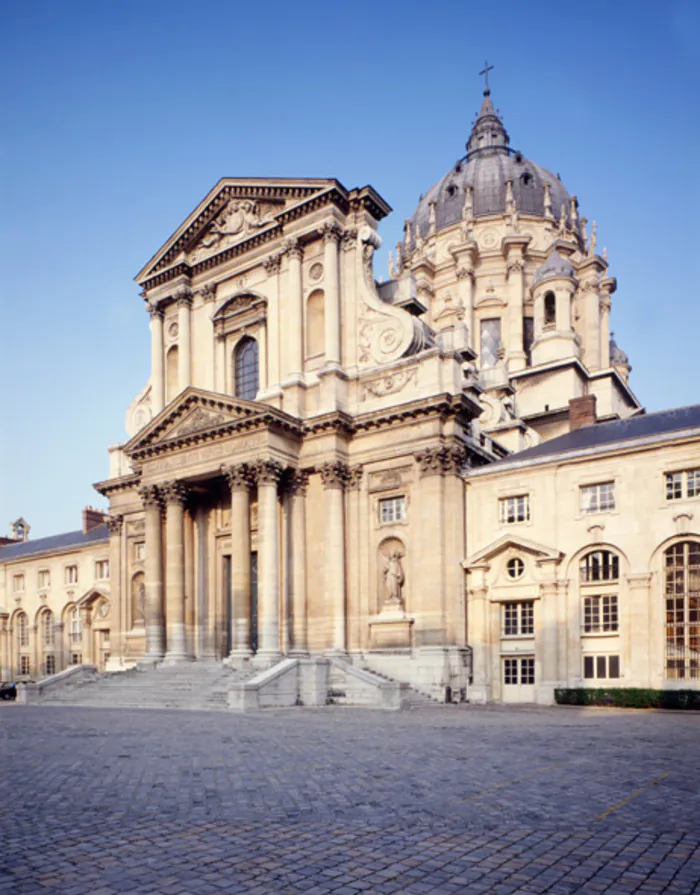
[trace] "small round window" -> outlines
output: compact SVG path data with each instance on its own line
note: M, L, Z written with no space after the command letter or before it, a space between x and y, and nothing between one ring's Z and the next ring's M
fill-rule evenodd
M513 558L508 561L506 567L508 577L514 580L523 576L525 567L523 560L519 558Z

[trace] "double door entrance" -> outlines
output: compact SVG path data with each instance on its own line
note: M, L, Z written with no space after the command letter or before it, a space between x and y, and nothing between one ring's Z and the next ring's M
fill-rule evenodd
M502 658L502 685L503 701L510 703L535 702L535 655L524 655L522 656L508 656Z

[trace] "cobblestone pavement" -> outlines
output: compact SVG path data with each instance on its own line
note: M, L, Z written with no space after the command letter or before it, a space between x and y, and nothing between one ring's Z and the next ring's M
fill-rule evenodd
M522 893L700 893L700 718L688 715L574 708L428 707L398 714L337 708L278 711L244 716L223 713L8 706L0 706L0 893L213 895L217 893L408 893Z

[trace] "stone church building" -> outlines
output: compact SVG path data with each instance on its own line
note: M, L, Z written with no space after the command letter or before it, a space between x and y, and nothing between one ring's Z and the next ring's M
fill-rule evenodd
M222 178L137 275L151 330L151 375L127 412L128 440L110 450L110 477L94 486L109 501L109 514L63 540L26 541L22 532L0 546L0 646L3 678L40 677L81 661L112 671L214 660L253 671L269 669L285 658L329 655L402 681L437 698L552 702L554 688L614 681L620 686L700 686L700 407L646 415L630 387L630 361L611 336L609 318L616 282L576 199L557 177L515 150L487 89L461 159L422 197L390 259L390 279L378 282L373 263L380 222L392 209L371 186L348 189L334 179Z

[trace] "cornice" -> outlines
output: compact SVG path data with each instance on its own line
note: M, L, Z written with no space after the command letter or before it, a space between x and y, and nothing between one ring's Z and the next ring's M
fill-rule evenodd
M127 475L94 483L93 488L104 496L108 496L117 492L131 490L140 483L140 473L133 473Z
M182 275L192 278L208 271L259 246L265 245L282 236L285 226L317 210L330 205L337 207L344 216L350 212L349 194L337 181L318 193L318 187L310 189L311 194L308 199L277 213L273 222L261 231L193 265L183 261L172 267L168 267L169 263L175 260L195 237L221 210L230 199L240 195L250 196L254 198L274 198L274 195L256 194L253 189L241 186L224 187L212 202L187 228L163 257L154 267L151 275L138 281L146 292ZM380 198L373 191L359 197L357 201L374 209L378 220L388 212L383 212L375 200Z

